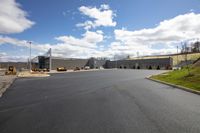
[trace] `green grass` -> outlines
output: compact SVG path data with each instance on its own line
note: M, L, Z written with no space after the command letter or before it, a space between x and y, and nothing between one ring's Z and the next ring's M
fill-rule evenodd
M176 70L165 73L158 75L152 76L151 78L167 82L178 85L190 88L190 89L194 89L195 90L200 91L200 67L189 67L190 72L190 76L187 68L184 68L180 70Z

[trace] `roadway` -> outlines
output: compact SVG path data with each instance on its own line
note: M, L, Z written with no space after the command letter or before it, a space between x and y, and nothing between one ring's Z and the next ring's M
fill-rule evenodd
M80 72L60 74L52 74L52 76L43 78L19 78L14 83L0 99L0 133L200 133L200 96L192 93L186 92L182 90L148 80L143 78L152 74L159 73L163 71L149 70L101 70L103 71Z

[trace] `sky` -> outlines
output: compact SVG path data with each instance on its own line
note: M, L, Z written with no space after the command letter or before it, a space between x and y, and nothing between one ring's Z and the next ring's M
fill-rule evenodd
M189 41L198 40L200 36L200 0L128 0L0 0L0 61L26 61L29 57L29 45L27 42L32 41L32 57L46 53L51 47L53 56L71 58L90 58L88 57L117 58L124 57L128 55L133 57L137 56L167 54L176 53L178 45L180 49L182 42Z

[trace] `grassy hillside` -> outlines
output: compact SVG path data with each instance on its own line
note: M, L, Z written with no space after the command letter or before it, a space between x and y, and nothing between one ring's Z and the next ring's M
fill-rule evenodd
M167 82L178 85L190 88L196 90L200 91L200 68L199 66L195 67L196 66L190 66L189 68L190 74L188 73L188 69L186 68L184 68L180 70L176 70L169 72L154 76L151 77L151 78Z

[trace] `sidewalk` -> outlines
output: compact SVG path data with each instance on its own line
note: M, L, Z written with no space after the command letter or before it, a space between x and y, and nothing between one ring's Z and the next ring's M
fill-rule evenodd
M7 88L10 88L8 87L12 84L16 77L16 75L4 75L4 72L2 71L0 71L0 98L4 92L5 92Z
M29 71L23 71L25 72L20 72L18 73L18 77L24 78L33 77L46 77L51 76L49 74L45 73L38 72L34 72L30 73Z

